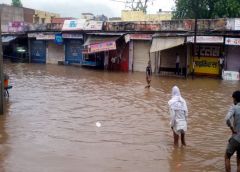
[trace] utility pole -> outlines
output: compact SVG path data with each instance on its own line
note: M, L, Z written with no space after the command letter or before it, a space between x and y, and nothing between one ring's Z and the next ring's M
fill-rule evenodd
M193 53L192 69L192 79L194 79L195 73L195 52L197 49L197 40L198 24L198 19L199 15L198 17L199 11L198 13L199 5L199 0L192 0L192 8L195 9L194 12L194 17L195 21L194 28L194 38ZM197 53L198 55L199 58L199 48ZM194 3L195 1L195 5Z
M0 3L0 115L3 115L4 113L4 82L3 78L4 80L3 75L3 58L2 43L2 34L1 30L2 22L1 23L2 19L2 6Z

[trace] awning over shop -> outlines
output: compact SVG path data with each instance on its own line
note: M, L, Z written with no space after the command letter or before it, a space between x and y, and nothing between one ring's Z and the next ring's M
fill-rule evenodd
M152 45L150 51L151 53L155 52L160 51L171 48L184 44L185 38L183 37L168 37L166 38L153 38Z
M6 44L16 39L18 37L14 36L2 36L2 43L5 43Z
M102 36L90 36L84 44L84 46L87 46L88 52L89 53L93 53L105 51L116 50L116 40L120 38L119 36L104 37Z

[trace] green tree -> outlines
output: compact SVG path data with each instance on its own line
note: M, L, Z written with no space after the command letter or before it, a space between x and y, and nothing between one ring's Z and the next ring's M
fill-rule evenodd
M21 0L12 0L12 6L18 7L22 7L22 3Z
M176 8L175 6L174 14L174 18L178 19L189 18L194 18L196 17L200 19L207 18L205 19L218 18L222 18L227 17L231 18L240 17L240 0L175 0Z

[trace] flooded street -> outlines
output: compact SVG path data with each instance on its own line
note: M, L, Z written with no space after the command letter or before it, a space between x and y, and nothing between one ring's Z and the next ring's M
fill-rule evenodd
M0 171L7 172L124 172L198 172L209 171L214 172L224 171L224 154L227 141L231 133L225 124L224 118L232 102L231 93L240 87L240 82L223 81L215 79L199 78L194 80L163 77L153 77L151 90L144 89L146 82L144 73L121 73L107 72L68 66L21 64L5 64L5 70L10 76L10 81L14 88L10 90L10 96L6 106L6 115L0 117ZM177 84L188 104L189 112L189 127L186 138L187 148L174 148L172 134L169 124L169 116L167 103L171 96L171 87ZM95 125L99 120L101 127ZM234 159L233 166L237 167Z

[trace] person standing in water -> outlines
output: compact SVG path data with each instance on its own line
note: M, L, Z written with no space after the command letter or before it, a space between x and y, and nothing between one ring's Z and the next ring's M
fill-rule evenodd
M180 57L178 53L176 53L176 65L175 74L178 75L180 74L179 67L180 69Z
M149 59L148 64L146 68L146 78L147 86L144 88L150 88L150 86L152 74L151 62Z
M181 138L181 142L183 146L186 146L185 135L185 134L187 130L187 124L188 110L186 102L181 96L181 94L179 88L176 86L175 85L172 89L172 97L168 103L170 111L170 118L171 116L170 125L173 132L174 142L175 147L176 146L178 146L179 135Z
M234 106L233 106L230 108L228 113L225 118L227 126L229 127L232 133L232 135L227 146L226 152L225 155L225 168L226 172L231 172L231 164L230 160L232 156L236 151L237 153L237 172L240 172L240 91L235 91L232 95Z

